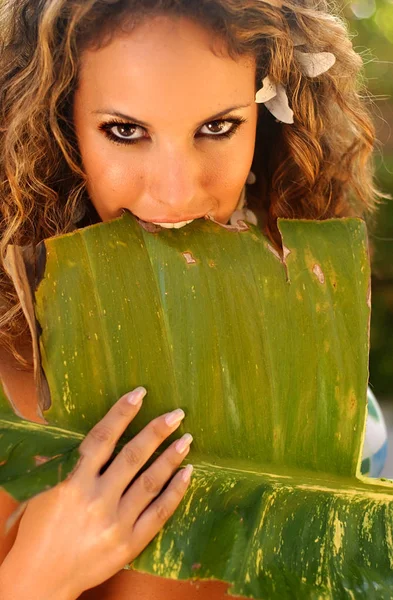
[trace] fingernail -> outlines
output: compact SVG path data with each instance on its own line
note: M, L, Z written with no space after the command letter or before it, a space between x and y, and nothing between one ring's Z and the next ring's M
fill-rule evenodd
M189 464L183 469L182 476L182 480L186 483L190 480L192 472L193 472L193 465Z
M190 445L193 440L193 436L191 434L187 433L186 433L176 442L175 447L176 451L179 453L183 453L186 448Z
M132 405L137 405L141 403L143 399L147 392L146 388L139 386L141 387L138 387L129 394L127 398L127 402Z
M185 414L183 410L179 408L169 413L165 416L165 421L167 425L172 426L177 423L181 421L185 416Z

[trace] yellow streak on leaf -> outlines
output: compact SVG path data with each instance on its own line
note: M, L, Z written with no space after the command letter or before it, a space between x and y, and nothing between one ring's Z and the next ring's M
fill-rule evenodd
M338 515L337 511L335 514L334 521L334 539L333 552L336 556L340 551L342 547L342 541L344 534L344 525L340 520L338 516Z

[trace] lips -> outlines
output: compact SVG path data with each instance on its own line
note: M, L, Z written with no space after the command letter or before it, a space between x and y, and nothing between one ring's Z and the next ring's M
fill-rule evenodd
M129 212L135 216L142 224L153 226L153 225L168 229L172 229L173 228L177 229L181 228L197 219L201 218L208 219L213 218L207 214L198 215L191 219L182 221L172 222L166 221L164 222L148 220L145 220L128 209L123 208L121 213Z
M192 222L195 219L191 219L191 220L176 222L172 223L168 223L154 222L153 223L167 229L172 228L178 229Z

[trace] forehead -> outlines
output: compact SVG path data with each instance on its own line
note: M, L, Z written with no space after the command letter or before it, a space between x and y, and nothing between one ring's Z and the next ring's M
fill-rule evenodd
M87 102L92 102L96 105L103 103L119 110L132 106L160 109L161 114L178 111L182 114L185 106L199 114L211 109L216 112L241 100L251 100L254 94L256 61L253 56L247 55L234 59L229 56L222 41L202 26L188 19L161 16L146 20L128 33L124 31L114 34L110 42L98 49L88 49L83 52L81 58L78 93L82 94Z

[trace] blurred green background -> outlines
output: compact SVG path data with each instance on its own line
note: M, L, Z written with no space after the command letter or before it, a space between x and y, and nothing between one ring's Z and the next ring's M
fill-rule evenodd
M355 51L363 57L367 87L372 95L372 112L379 142L375 155L375 162L379 187L393 197L393 14L393 0L356 0L343 5L341 15L347 22ZM374 247L374 255L372 259L372 307L370 341L370 386L378 399L384 397L393 399L393 200L383 200L375 219L376 225L369 233L370 242Z

